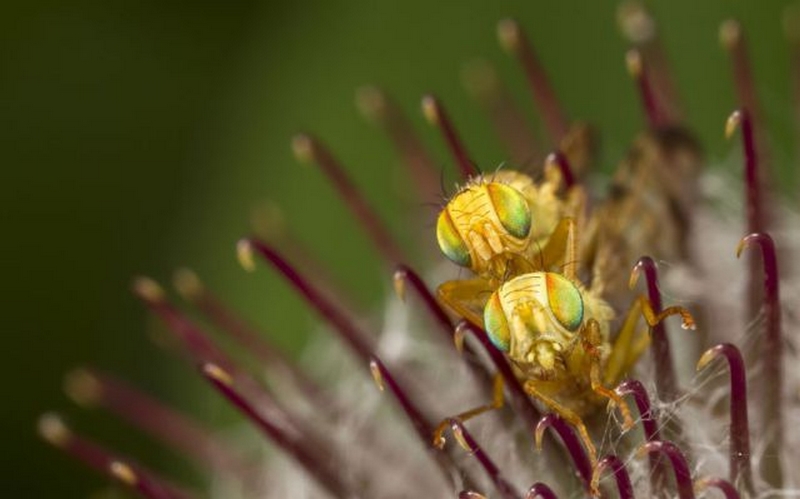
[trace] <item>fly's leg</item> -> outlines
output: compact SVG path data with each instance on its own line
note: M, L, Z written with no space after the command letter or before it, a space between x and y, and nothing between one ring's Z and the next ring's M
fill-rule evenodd
M561 404L544 393L538 386L538 380L526 380L524 384L524 390L531 396L535 398L553 412L557 414L564 420L576 429L591 462L592 468L597 464L597 453L596 448L581 417L577 413ZM537 442L538 447L542 442Z
M618 384L624 374L630 370L649 344L649 336L646 330L637 332L637 328L641 312L641 303L637 300L631 306L612 347L603 378L604 383L608 386L614 386Z
M627 430L634 426L634 422L629 407L622 397L612 390L603 385L603 381L601 378L601 355L600 348L602 345L602 338L597 321L590 319L581 329L580 333L581 337L581 344L588 357L588 373L592 390L597 394L607 399L619 409L623 417L623 429Z
M562 262L561 269L561 273L568 279L572 281L576 280L577 266L578 262L577 253L578 238L577 233L577 225L574 219L568 217L562 219L555 228L548 241L541 253L542 271L547 271Z
M504 382L501 373L497 373L494 377L493 388L493 398L491 403L474 408L445 419L436 427L433 437L433 442L436 447L442 449L445 444L444 432L451 426L451 420L455 419L463 423L465 421L482 414L490 411L502 408L504 405Z
M493 290L490 286L488 282L483 279L476 278L474 279L456 280L448 281L439 286L437 290L437 296L442 304L457 315L465 319L479 328L483 328L483 311L487 300Z
M673 306L666 308L659 313L655 313L648 299L644 296L640 296L638 300L642 310L642 314L650 327L656 326L666 318L672 315L680 315L682 320L681 328L695 330L695 322L693 317L688 310L683 307Z

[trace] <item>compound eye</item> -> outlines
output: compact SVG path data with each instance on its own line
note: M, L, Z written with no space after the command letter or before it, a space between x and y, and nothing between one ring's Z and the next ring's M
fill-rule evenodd
M491 296L486 305L484 311L484 327L491 341L495 347L504 352L508 352L510 348L510 331L504 310L503 310L498 292L494 292Z
M487 185L487 191L492 202L496 213L504 228L513 236L519 239L526 238L529 234L531 227L531 214L527 201L521 193L515 189L507 185L498 183L491 183Z
M455 227L451 218L447 210L443 210L438 218L437 225L437 238L440 249L448 259L460 266L466 267L470 267L470 254L465 242Z
M546 282L549 307L559 324L569 331L575 332L580 326L582 322L584 313L584 306L581 294L577 287L570 281L561 275L552 273L546 273Z

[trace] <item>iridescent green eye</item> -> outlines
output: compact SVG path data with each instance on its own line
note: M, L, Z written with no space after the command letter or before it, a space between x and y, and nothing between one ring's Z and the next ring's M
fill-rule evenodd
M496 213L503 226L510 234L519 239L527 238L531 228L531 213L527 202L523 195L515 189L507 185L498 183L490 183L486 187Z
M561 275L552 273L546 273L546 279L547 291L550 309L557 320L563 327L569 331L576 331L580 326L583 320L584 308L581 293L573 283Z
M496 291L491 296L486 305L484 311L484 327L491 341L495 347L504 352L508 352L510 348L510 331L506 317L501 304L499 295Z
M446 257L458 265L465 267L469 267L471 259L469 251L463 239L455 227L451 218L446 210L443 210L438 218L437 225L437 238L439 246Z

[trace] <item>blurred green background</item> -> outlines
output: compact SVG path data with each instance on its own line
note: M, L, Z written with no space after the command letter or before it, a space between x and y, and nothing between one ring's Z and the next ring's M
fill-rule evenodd
M211 423L227 416L191 370L147 340L148 316L129 291L131 276L146 272L167 285L174 267L190 265L223 295L272 332L277 343L298 352L314 319L270 270L245 275L234 259L234 242L248 231L251 208L267 198L283 206L289 224L347 286L377 309L390 278L318 169L298 165L292 158L288 140L297 129L312 130L328 142L396 234L408 244L413 229L402 216L400 192L407 187L387 139L358 115L353 106L354 89L368 81L386 87L408 111L452 181L452 167L437 135L424 124L418 111L420 95L432 90L443 98L478 164L491 169L506 158L481 111L462 88L459 75L464 63L479 55L494 62L528 116L535 116L519 69L496 45L495 24L502 17L516 16L527 29L568 113L596 124L603 134L603 164L612 166L643 122L636 94L622 64L626 45L616 28L614 1L498 2L243 1L195 2L112 1L40 2L6 4L0 17L2 132L2 302L5 308L2 417L4 446L0 494L4 497L85 497L109 484L40 442L33 431L38 413L58 408L73 425L159 468L197 482L180 458L156 446L103 412L77 410L61 392L61 375L74 365L89 364L116 372ZM714 159L723 158L735 147L722 141L723 122L735 105L728 61L717 40L718 24L729 15L744 21L759 90L780 167L787 175L792 165L789 51L779 26L784 2L666 0L648 3L657 16L690 122Z

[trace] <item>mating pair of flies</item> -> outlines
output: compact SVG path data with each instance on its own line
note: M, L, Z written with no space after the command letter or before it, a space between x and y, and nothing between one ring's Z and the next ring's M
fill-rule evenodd
M645 296L633 298L628 288L629 269L640 256L679 257L685 232L681 186L670 187L670 181L683 177L679 184L693 176L699 156L691 141L672 130L642 134L617 172L610 197L589 211L586 192L581 185L565 186L562 174L552 162L546 164L542 181L509 169L474 177L450 199L438 218L436 231L440 249L449 260L473 273L475 277L444 282L437 290L441 303L476 326L484 328L494 346L505 353L526 393L575 427L593 461L597 452L582 419L606 403L619 408L626 428L634 424L626 403L612 388L626 375L649 344L648 329L640 330L640 316L651 328L669 315L681 314L683 328L695 328L691 314L679 306L655 312ZM493 402L455 416L463 421L503 405L503 383L496 378ZM443 446L447 422L441 423L434 436L435 443ZM616 321L613 305L627 302L623 321ZM619 324L615 335L610 334L613 324Z

